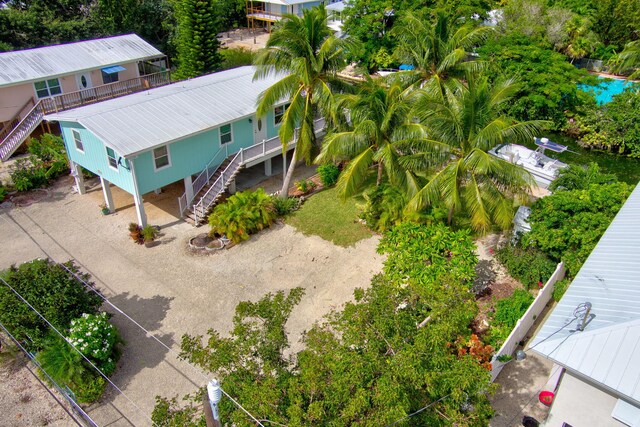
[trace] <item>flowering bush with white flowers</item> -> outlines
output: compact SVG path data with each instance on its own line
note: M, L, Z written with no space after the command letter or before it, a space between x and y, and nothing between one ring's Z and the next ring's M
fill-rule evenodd
M109 323L107 313L103 312L97 315L89 314L84 314L79 318L72 320L67 340L102 371L107 375L111 375L115 369L117 360L119 356L116 346L120 340L116 327Z

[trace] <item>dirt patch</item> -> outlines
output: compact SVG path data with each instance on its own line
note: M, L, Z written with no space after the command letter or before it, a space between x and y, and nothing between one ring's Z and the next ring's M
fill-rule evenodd
M27 192L20 193L16 195L11 197L10 200L13 204L19 207L26 207L38 202L46 199L50 197L51 195L49 191L45 189L34 189L34 190Z
M490 234L476 241L477 252L480 263L484 263L486 269L490 269L493 274L493 279L488 285L481 295L477 300L479 310L477 315L473 322L473 327L476 333L480 334L486 332L489 327L489 320L493 312L493 308L496 301L511 296L516 289L525 287L520 282L510 276L502 264L500 264L495 256L495 252L499 245L506 243L506 236L499 234Z
M0 361L0 413L2 414L0 424L7 427L20 426L46 426L50 425L61 426L76 426L64 411L38 382L26 367L26 362L22 358L14 359L10 357L5 353L0 353L3 357Z

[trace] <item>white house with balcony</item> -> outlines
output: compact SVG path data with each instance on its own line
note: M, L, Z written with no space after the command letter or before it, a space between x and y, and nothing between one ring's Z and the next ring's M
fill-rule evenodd
M0 160L6 160L39 126L45 113L64 110L165 84L170 82L165 55L135 34L120 36L0 53Z

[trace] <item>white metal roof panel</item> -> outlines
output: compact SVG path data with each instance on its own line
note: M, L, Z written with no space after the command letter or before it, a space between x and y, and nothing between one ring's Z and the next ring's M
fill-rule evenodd
M562 298L531 342L530 347L535 351L625 397L640 403L640 186L637 186L592 252ZM578 305L587 301L592 304L591 314L592 318L583 332L576 330L577 321L574 316L574 310Z
M211 74L111 100L63 112L46 115L47 120L78 122L123 156L129 156L201 132L255 113L259 94L277 81L278 77L273 76L253 82L255 67L247 66Z
M25 50L0 53L0 86L11 85L44 79L49 77L53 77L135 61L165 56L161 52L135 34L119 36L50 46Z

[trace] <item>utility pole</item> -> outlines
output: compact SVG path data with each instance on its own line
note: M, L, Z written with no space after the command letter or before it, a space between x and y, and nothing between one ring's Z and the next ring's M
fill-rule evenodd
M222 396L222 392L218 380L212 379L207 385L207 393L203 397L203 406L207 427L221 427L219 415L218 406Z

